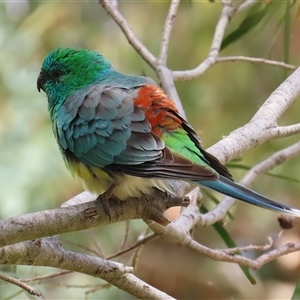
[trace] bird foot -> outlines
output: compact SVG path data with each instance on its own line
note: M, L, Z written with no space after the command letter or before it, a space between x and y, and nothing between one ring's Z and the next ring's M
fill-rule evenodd
M103 210L108 217L109 219L110 222L111 220L110 208L109 199L120 200L113 196L113 192L115 188L118 185L114 184L110 186L109 189L102 194L97 197L96 199L96 203L101 203Z
M170 220L165 216L163 212L158 209L150 206L146 208L143 214L143 219L146 220L151 220L156 222L163 226L166 226L171 223L171 220Z
M167 191L165 191L166 203L166 207L167 209L172 207L177 206L187 207L190 203L190 198L187 196L182 196L184 197L178 196L176 196Z
M176 196L167 191L163 192L155 187L154 192L150 197L146 196L147 200L152 205L147 206L145 210L143 215L143 219L149 219L154 221L164 226L165 226L172 222L165 216L163 212L169 208L176 206L180 206L187 207L190 203L190 199L186 196L182 197L180 196ZM164 201L160 201L163 197Z

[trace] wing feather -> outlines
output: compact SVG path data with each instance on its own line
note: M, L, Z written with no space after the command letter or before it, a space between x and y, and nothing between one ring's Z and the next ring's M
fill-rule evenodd
M145 161L152 160L160 157L164 144L158 137L154 137L151 131L151 126L147 120L142 110L134 106L133 96L129 90L125 90L120 88L106 87L102 85L95 85L87 89L84 93L81 91L70 96L61 108L55 125L55 132L59 143L64 153L77 160L89 166L102 168L108 165L118 162L132 164L141 163Z
M218 174L208 166L198 164L165 146L164 140L152 131L152 126L145 114L145 110L133 103L138 94L138 90L107 86L99 84L88 87L83 91L76 92L67 99L58 112L54 127L54 131L62 150L66 155L68 159L75 159L89 166L101 168L110 171L123 173L141 177L154 177L174 179L197 180L217 180ZM193 135L195 131L190 131L191 138L195 140L194 143L200 143Z

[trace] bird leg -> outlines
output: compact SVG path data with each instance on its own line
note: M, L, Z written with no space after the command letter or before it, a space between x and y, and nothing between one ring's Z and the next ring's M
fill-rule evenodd
M98 203L102 203L103 209L106 215L108 216L110 222L111 220L110 210L109 199L111 199L113 196L113 192L117 185L118 184L112 184L105 192L97 197L96 200ZM114 199L116 199L115 196Z
M178 206L188 207L190 201L189 197L185 196L183 197L174 195L167 191L163 191L157 188L153 188L153 192L147 195L143 195L143 199L148 203L144 206L142 219L152 220L164 226L168 225L171 221L164 215L164 211L171 207ZM96 202L97 203L101 204L101 207L111 222L110 205L110 201L114 200L123 202L115 196L114 197L113 193L118 184L112 184L105 192L97 197Z

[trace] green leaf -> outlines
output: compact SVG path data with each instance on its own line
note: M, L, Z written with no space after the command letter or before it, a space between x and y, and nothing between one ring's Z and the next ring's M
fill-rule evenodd
M252 168L243 164L233 163L229 163L225 165L227 166L225 167L232 168L233 168L245 170L249 170Z
M285 180L294 182L299 183L300 183L300 179L299 181L298 179L286 176L277 174L275 174L267 172L266 175L276 178Z
M257 3L254 8L249 13L246 17L241 23L238 28L228 35L222 42L220 50L222 50L240 38L258 25L263 18L269 13L273 5L273 2L271 2L261 9L259 10L256 9L260 6L260 3Z
M299 280L296 286L293 294L291 300L296 300L300 299L300 280Z
M234 248L238 246L236 244L228 232L220 222L216 222L218 223L214 223L213 226L214 228L229 248ZM251 273L248 267L239 265L242 271L251 284L256 284L256 280L255 279ZM200 208L200 212L204 214L204 213L208 213L208 212L207 208L202 205ZM237 252L238 255L243 255L239 252Z

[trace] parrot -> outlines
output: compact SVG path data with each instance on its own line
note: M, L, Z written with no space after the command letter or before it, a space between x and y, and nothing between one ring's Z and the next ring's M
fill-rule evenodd
M82 180L84 188L93 194L111 196L123 200L148 194L154 188L164 191L170 191L169 180L182 180L194 185L210 189L234 198L259 207L300 217L300 210L266 197L234 181L226 166L202 148L201 139L193 128L180 114L174 103L161 88L150 77L127 75L118 72L102 54L86 49L58 48L51 51L44 59L37 81L37 89L46 93L52 129L64 161L70 172Z

